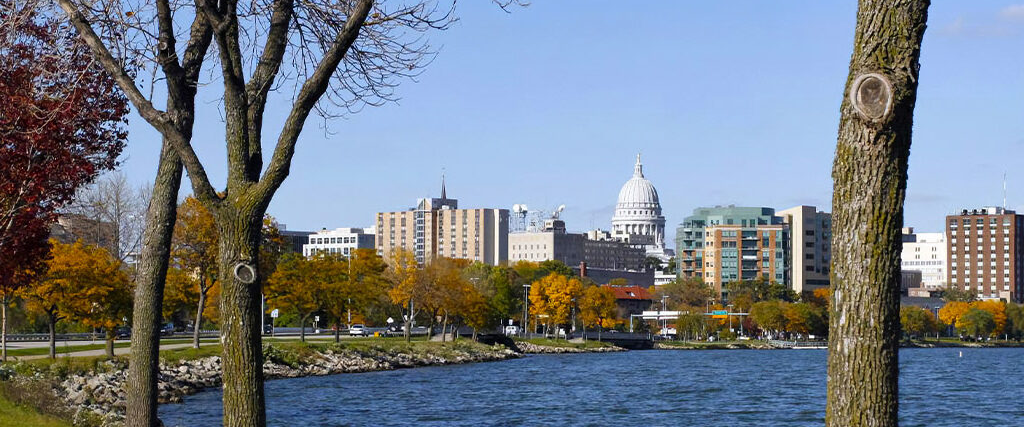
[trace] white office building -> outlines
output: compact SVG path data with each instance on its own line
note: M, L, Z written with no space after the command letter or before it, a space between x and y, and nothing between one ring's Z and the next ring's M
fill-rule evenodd
M340 254L347 256L355 250L360 248L375 249L375 228L370 228L339 228L332 230L323 229L320 231L309 235L309 239L307 244L303 245L302 250L303 255L307 257L311 256L321 251Z
M921 271L921 287L927 290L938 290L946 287L947 263L947 247L945 233L915 233L913 227L905 227L903 231L903 239L901 257L901 271Z

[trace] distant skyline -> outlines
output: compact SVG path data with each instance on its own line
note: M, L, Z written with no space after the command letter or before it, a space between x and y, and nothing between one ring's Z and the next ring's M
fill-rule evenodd
M487 2L459 2L459 21L448 31L427 34L439 54L416 81L403 81L397 91L401 101L332 120L310 119L298 145L291 172L268 211L292 230L371 226L376 212L409 209L419 197L439 197L442 171L447 175L447 193L463 207L511 208L515 202L550 211L565 203L564 217L570 230L609 229L618 191L631 176L636 153L643 153L644 174L656 186L667 222L667 245L674 247L675 227L697 207L718 205L769 206L778 209L804 204L831 211L831 168L842 94L853 42L856 2L787 1L783 2L740 1L643 3L635 12L618 3L583 0L537 2L507 14ZM1006 172L1008 208L1024 211L1024 55L1024 5L1018 1L959 2L933 1L922 51L922 65L910 161L905 224L923 232L942 231L944 216L961 208L1002 205L1002 178ZM225 162L218 84L201 86L194 145L216 187L224 188ZM160 136L134 115L122 170L137 184L153 182ZM267 106L267 153L287 112L287 87L279 100ZM192 192L186 179L181 197Z

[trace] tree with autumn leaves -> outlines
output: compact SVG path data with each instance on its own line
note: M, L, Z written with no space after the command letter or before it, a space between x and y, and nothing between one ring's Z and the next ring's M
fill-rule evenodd
M532 283L529 293L530 306L531 312L544 320L546 326L555 328L568 325L573 311L577 303L577 299L583 294L583 284L578 278L556 273L551 273Z
M172 237L171 258L175 268L181 269L180 273L169 274L165 292L165 300L169 300L167 305L171 307L180 306L191 306L193 301L195 312L193 334L193 347L198 348L203 315L208 303L207 299L210 292L218 283L218 233L213 216L196 198L188 197L181 204L177 210L177 220Z
M600 286L591 286L584 289L580 303L580 316L584 326L596 327L598 330L598 340L600 340L603 328L614 328L618 322L617 315L618 315L616 301L614 293L608 288Z
M47 263L46 271L39 281L32 286L26 288L20 293L30 311L46 315L48 321L50 352L51 359L55 356L55 324L64 319L91 327L104 329L106 337L106 353L111 359L114 355L115 328L122 325L131 312L132 296L131 283L119 260L103 248L84 244L80 241L73 244L53 242L52 257Z
M126 100L115 84L92 58L87 46L77 40L77 34L66 26L41 17L31 8L3 7L0 11L0 77L0 154L0 303L3 320L0 330L2 357L6 361L6 309L17 289L25 286L46 269L45 261L49 247L49 225L55 220L56 212L70 202L81 185L91 182L100 172L113 168L126 140L125 119L128 111Z

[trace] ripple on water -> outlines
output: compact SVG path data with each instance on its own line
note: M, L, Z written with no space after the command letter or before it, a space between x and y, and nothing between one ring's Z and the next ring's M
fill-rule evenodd
M268 424L275 426L521 426L525 425L562 426L757 425L820 426L824 418L826 351L722 351L659 351L565 355L540 355L501 362L278 380L267 382ZM1024 380L1020 364L1024 349L908 349L901 352L901 426L999 426L1020 425L1024 412L1009 396L1015 396ZM162 405L159 413L168 426L218 425L222 419L219 388L185 398L185 403Z

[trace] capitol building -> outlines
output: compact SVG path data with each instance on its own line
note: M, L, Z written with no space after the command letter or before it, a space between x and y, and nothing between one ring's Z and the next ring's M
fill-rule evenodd
M645 249L648 255L666 260L671 255L671 251L666 252L665 243L665 220L662 211L657 190L651 182L644 177L640 156L638 153L635 165L633 175L622 187L619 193L615 213L612 219L612 236L615 240L619 240Z

